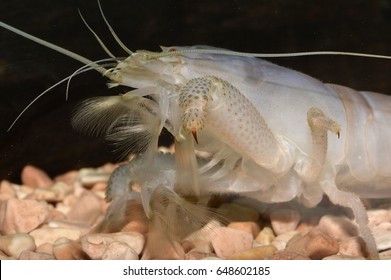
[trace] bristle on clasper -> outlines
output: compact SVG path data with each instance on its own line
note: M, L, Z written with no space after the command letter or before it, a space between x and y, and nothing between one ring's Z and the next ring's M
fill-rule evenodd
M144 253L143 259L166 259L164 258L180 259L184 259L184 250L180 244L186 237L202 228L211 221L216 220L226 224L226 220L215 211L205 205L196 197L182 197L173 191L163 186L159 186L154 190L149 202L150 208L148 215L149 227L146 249Z
M72 124L75 129L83 133L96 136L104 136L108 142L113 143L116 152L119 152L126 156L130 153L140 153L144 152L152 146L157 149L157 143L161 130L161 115L159 111L159 105L153 100L144 97L132 95L131 92L124 95L119 96L101 97L89 99L83 102L77 109L72 119Z

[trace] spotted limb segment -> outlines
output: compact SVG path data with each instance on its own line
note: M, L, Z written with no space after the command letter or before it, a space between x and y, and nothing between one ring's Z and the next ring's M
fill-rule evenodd
M252 159L261 166L274 172L281 172L287 168L287 163L289 159L283 149L279 142L256 107L240 91L227 81L214 76L205 76L192 79L181 88L179 96L179 104L182 110L182 121L184 130L196 135L205 129L240 154Z

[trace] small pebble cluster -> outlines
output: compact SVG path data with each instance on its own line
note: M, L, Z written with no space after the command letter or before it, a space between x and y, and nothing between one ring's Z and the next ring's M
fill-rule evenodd
M109 260L116 259L129 260L148 259L153 258L145 248L148 232L148 225L145 219L133 220L131 225L124 226L120 232L110 233L97 233L92 230L104 217L109 205L103 197L109 176L117 165L108 164L101 167L72 171L52 179L44 171L32 166L26 166L21 175L22 184L18 185L2 180L0 186L0 259L43 260L73 260L78 259ZM290 207L286 204L274 205L263 212L239 202L228 201L220 204L216 211L231 221L228 225L223 225L217 221L212 220L206 226L191 234L173 248L160 253L159 258L172 259L215 259L254 260L258 259L279 260L321 260L366 259L365 246L359 236L356 225L344 215L307 209L304 213L299 207ZM372 230L382 259L391 259L391 203L389 201L368 211L369 223Z

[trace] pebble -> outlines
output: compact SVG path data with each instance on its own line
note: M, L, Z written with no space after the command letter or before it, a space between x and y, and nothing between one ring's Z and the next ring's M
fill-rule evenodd
M85 223L77 221L68 220L62 219L58 219L60 220L53 220L48 223L47 222L48 227L53 228L67 228L80 230L82 236L83 235L84 235L91 231L91 226Z
M216 255L212 253L203 253L195 251L192 251L185 254L185 260L199 260L209 258L216 258Z
M272 229L269 227L264 227L260 232L255 239L256 242L260 245L271 245L271 244L275 238L275 236Z
M53 254L53 244L51 243L44 243L39 246L36 247L38 248L34 251L41 253Z
M277 209L270 214L270 219L272 227L277 236L278 235L279 235L289 231L292 231L296 229L300 221L301 217L298 211L291 209Z
M267 245L265 246L261 246L238 252L235 253L226 258L229 260L262 260L269 255L270 255L277 251L276 247L271 245Z
M391 249L391 231L380 229L376 229L372 231L377 247L378 250L381 251Z
M50 214L50 209L47 203L45 202L33 200L22 200L13 198L5 201L0 201L0 232L3 234L9 234L21 232L29 232L35 229L46 221Z
M256 222L258 221L260 216L258 212L255 210L251 208L235 203L224 203L217 209L217 213L221 215L226 218L230 221L240 221L247 222L251 221Z
M58 239L57 239L52 247L53 254L56 259L59 260L79 260L86 259L86 254L81 250L81 246L80 242L68 239L69 238L62 237Z
M323 260L365 260L365 258L363 257L357 256L353 256L337 255L332 255L330 256L324 257Z
M200 253L212 253L213 251L210 235L211 236L214 234L218 234L220 228L222 228L221 224L217 221L213 220L206 225L198 231L194 232L187 237L186 238L182 244L185 250L185 252L187 252L191 250L196 251Z
M221 258L225 258L237 252L250 249L252 247L253 239L252 234L239 230L225 227L221 227L218 231L213 232L211 236L211 243L214 250L217 256Z
M84 252L92 259L96 260L101 259L104 253L108 247L110 243L116 241L124 243L135 251L139 255L143 249L145 242L145 238L142 234L135 232L130 232L128 233L123 233L101 234L90 234L82 237L81 242L81 247Z
M72 191L72 187L62 182L56 182L52 187L48 188L35 188L33 192L26 197L30 199L42 200L52 202L58 202L63 200L67 194L71 193Z
M0 250L2 251L9 256L12 257L18 258L21 253L26 250L33 251L36 249L36 245L34 241L34 238L29 235L25 233L15 233L17 234L12 234L0 236Z
M380 257L382 258L383 256L383 258L387 257L391 257L391 249L384 251L379 253Z
M320 217L317 215L309 215L311 216L302 217L302 218L299 224L296 229L299 232L303 234L307 233L308 232L318 225Z
M66 220L66 216L65 214L61 212L56 209L51 209L50 215L47 220L50 224L53 221Z
M12 198L16 198L16 191L14 187L13 188L13 184L6 180L2 180L0 183L0 201L4 201Z
M6 255L6 254L1 251L0 252L0 260L14 260L17 258L13 257L10 257Z
M358 231L356 226L348 219L346 217L342 217L329 215L325 215L320 219L319 224L319 229L323 231L323 232L339 241L345 239L358 235Z
M367 211L369 223L368 222L369 226L378 225L385 222L391 222L391 210L381 209L372 209Z
M66 215L69 220L77 221L86 223L90 225L94 224L99 216L103 214L101 207L102 198L97 197L92 191L85 190L77 201Z
M271 245L275 246L278 250L282 250L285 249L286 246L289 241L293 238L297 238L301 236L301 235L299 232L295 231L288 231L290 232L286 232L283 234L279 235L272 241Z
M29 251L23 251L20 255L18 259L21 260L55 260L54 256L50 254L37 252Z
M375 231L375 230L379 229L382 230L391 231L391 222L382 222L378 224L374 226L373 225L371 229Z
M92 187L95 184L99 182L107 182L110 176L110 172L104 171L98 168L83 168L78 171L78 173L76 179L78 181L84 186L88 187Z
M258 224L254 222L233 222L228 225L229 228L232 228L244 231L249 233L254 237L252 238L256 238L260 231L260 228Z
M38 168L31 165L26 165L23 169L21 173L21 180L23 185L26 185L32 188L46 188L52 186L54 182L53 181L44 171Z
M365 245L361 237L357 236L356 236L343 240L339 242L339 250L338 254L340 255L353 256L361 257L365 257Z
M16 198L20 199L24 199L26 198L34 192L34 189L28 186L20 185L16 190Z
M139 258L138 254L137 253L134 249L130 247L126 244L121 242L115 241L111 243L110 243L106 249L103 253L102 258L102 260L138 260Z
M309 260L311 259L307 257L299 254L295 252L288 251L282 250L284 251L278 251L273 254L269 255L264 258L267 260Z
M50 243L54 244L56 240L62 237L65 237L72 240L77 240L81 235L81 231L77 229L67 228L52 228L47 227L43 228L40 228L35 230L29 233L33 237L34 237L36 245L39 246L45 243Z
M325 257L336 254L338 253L339 249L338 241L332 238L323 232L318 228L314 228L309 232L301 237L295 238L289 241L286 247L286 251L295 252L301 255L308 257L312 259L322 259Z

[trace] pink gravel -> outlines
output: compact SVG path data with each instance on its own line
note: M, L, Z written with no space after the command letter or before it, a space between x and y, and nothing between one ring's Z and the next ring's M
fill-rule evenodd
M214 220L204 227L186 237L182 241L173 243L159 252L153 251L153 247L148 245L148 235L151 240L155 237L148 232L148 220L141 216L137 205L131 205L130 209L137 209L135 213L129 212L129 219L124 219L120 225L114 217L104 217L109 205L105 200L105 190L109 175L117 165L107 164L99 168L93 168L70 171L51 179L43 170L33 166L26 166L21 173L22 184L18 185L4 180L0 184L0 259L48 260L53 259L127 259L131 260L156 258L165 259L261 259L361 259L366 257L365 245L359 237L357 227L340 208L330 205L326 207L327 201L320 206L313 209L308 209L294 203L287 203L277 206L264 206L265 211L259 211L242 202L222 201L217 207L217 212L231 221L226 226ZM391 204L373 203L372 209L368 209L369 224L374 233L382 259L391 259ZM101 221L105 221L105 226L96 227Z

